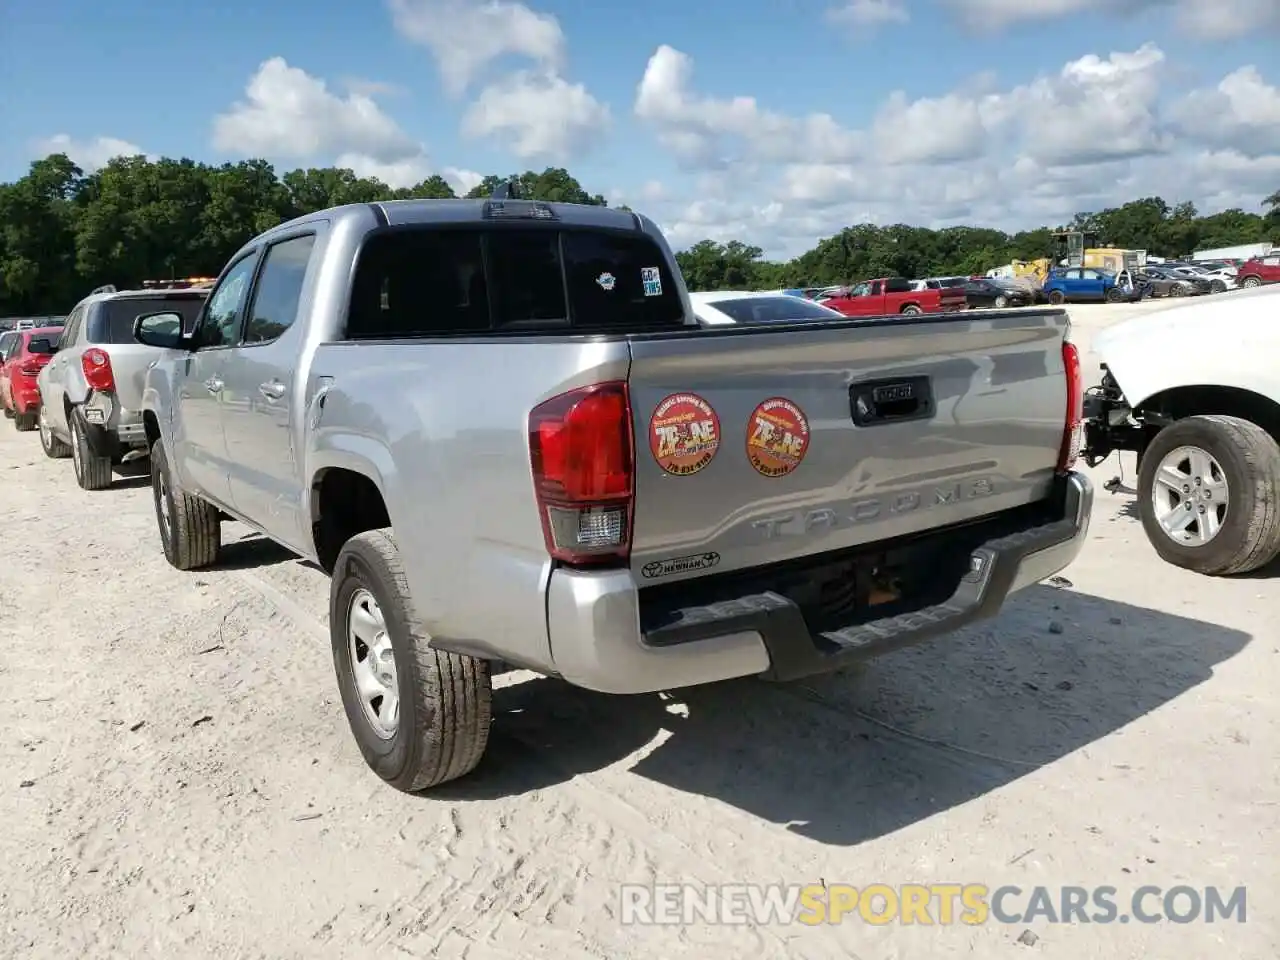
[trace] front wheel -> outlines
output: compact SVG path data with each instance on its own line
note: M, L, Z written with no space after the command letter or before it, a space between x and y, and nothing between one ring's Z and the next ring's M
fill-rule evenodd
M461 777L476 768L486 748L491 720L491 679L488 661L436 649L414 611L394 536L388 528L361 533L347 541L337 557L331 582L330 617L332 650L339 689L351 731L368 766L387 783L405 792L417 792Z
M1261 286L1262 282L1261 278L1257 276L1250 276L1243 279L1240 284L1242 287L1253 288Z
M1139 468L1139 508L1146 535L1162 559L1177 566L1203 574L1216 576L1249 572L1270 562L1280 551L1280 444L1258 425L1236 417L1215 415L1187 417L1160 431L1145 450Z
M995 297L994 303L994 307L998 309L1003 309L1008 307L1009 301L1007 297L1003 295Z
M1059 290L1052 290L1047 294L1048 301L1051 305L1060 306L1065 303L1065 295L1063 291Z
M34 412L29 412L25 413L16 413L13 418L15 429L19 432L29 432L35 430L38 422L38 414Z
M162 442L157 440L152 447L150 459L153 496L158 528L165 557L171 565L180 570L193 570L215 563L220 547L220 515L217 509L201 498L187 494L175 485Z
M1106 290L1105 297L1105 301L1108 303L1118 303L1124 299L1124 295L1121 289L1115 287L1111 287Z

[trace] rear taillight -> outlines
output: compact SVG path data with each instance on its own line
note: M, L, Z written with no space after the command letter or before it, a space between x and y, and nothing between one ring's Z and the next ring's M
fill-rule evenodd
M115 388L113 372L109 357L105 351L96 347L85 350L81 361L85 380L91 389L101 392L111 392Z
M529 416L529 437L532 474L547 549L552 558L571 565L595 565L627 561L630 551L634 488L634 443L628 389L624 381L613 381L577 389L547 400L534 409Z
M1062 348L1062 355L1067 387L1066 420L1059 457L1058 472L1065 473L1073 468L1081 451L1083 436L1083 404L1084 394L1080 355L1077 346L1069 341L1064 341Z

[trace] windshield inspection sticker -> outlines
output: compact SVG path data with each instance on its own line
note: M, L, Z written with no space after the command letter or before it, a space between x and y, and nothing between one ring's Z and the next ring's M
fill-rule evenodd
M645 267L641 269L641 277L644 296L648 297L661 296L662 292L662 287L660 271L658 267Z
M597 277L595 282L606 292L612 292L616 285L616 279L614 275L608 272L604 272Z
M668 396L658 404L651 418L649 436L651 453L658 464L666 473L678 476L688 476L703 470L714 457L720 444L720 423L717 414L702 397L690 393L679 393Z
M767 400L757 406L749 418L746 450L748 459L755 470L763 476L774 478L787 475L797 469L807 453L810 436L810 428L806 417L799 407L787 399L775 397Z

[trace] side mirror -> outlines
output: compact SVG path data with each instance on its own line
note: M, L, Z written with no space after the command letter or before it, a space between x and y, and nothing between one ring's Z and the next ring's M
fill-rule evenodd
M28 352L34 355L44 355L51 356L57 352L57 348L56 344L47 338L32 338L28 344Z
M184 342L182 327L184 318L179 314L172 311L138 316L134 322L132 332L135 340L144 345L169 349L189 348L189 341Z

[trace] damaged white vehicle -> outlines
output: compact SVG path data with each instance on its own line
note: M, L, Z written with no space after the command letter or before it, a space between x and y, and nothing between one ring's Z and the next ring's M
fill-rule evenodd
M1240 574L1262 567L1280 554L1280 339L1280 287L1261 287L1181 304L1120 323L1100 333L1092 345L1102 362L1102 382L1085 393L1085 461L1093 467L1117 451L1133 451L1138 457L1137 497L1144 531L1159 555L1172 564L1208 575Z

